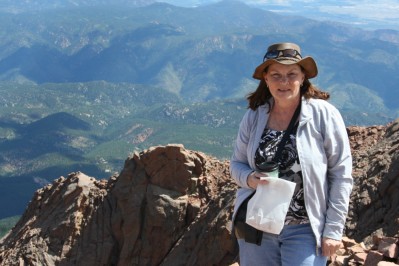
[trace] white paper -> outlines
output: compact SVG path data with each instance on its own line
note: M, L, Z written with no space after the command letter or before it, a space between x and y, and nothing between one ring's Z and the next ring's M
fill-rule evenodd
M274 234L279 234L284 226L285 218L294 192L296 183L279 178L267 177L268 183L264 184L258 185L255 195L249 200L247 210L246 223L262 231Z

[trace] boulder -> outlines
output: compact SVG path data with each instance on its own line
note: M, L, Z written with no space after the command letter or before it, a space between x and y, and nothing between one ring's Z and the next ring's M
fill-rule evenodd
M229 174L229 162L219 160L200 152L188 150L178 143L165 146L152 147L128 158L120 174L111 177L107 180L99 180L79 172L69 174L66 178L61 177L36 192L22 217L12 230L0 242L0 265L130 265L238 265L237 244L231 231L231 222L236 186ZM329 258L329 265L398 265L399 196L399 119L386 126L358 127L349 127L348 131L353 155L353 169L354 185L342 245L337 254Z

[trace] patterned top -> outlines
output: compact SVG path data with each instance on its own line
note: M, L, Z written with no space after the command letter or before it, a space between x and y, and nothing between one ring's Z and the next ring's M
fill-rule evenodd
M285 221L285 224L302 224L309 223L309 221L304 201L304 194L302 173L298 157L296 143L296 133L298 124L296 124L286 143L281 155L279 166L279 177L297 184L289 208ZM267 161L268 162L272 160L277 150L278 145L283 137L284 131L278 131L265 128L260 141L259 146L255 154L255 163L258 167L263 162Z

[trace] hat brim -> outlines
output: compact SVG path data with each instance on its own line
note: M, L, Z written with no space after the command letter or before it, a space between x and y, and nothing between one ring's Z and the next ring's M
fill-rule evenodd
M305 57L298 61L294 60L291 58L287 58L269 59L264 62L257 67L256 67L255 71L252 77L259 80L263 79L263 74L265 69L272 64L277 63L278 63L286 65L298 64L299 65L303 68L305 73L305 77L308 79L316 77L318 73L318 71L316 63L312 57L308 56L309 57Z

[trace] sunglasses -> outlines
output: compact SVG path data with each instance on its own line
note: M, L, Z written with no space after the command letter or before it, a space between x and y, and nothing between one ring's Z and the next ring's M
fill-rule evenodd
M268 59L275 59L279 57L287 57L291 58L299 56L301 59L301 55L300 54L297 50L293 49L287 49L283 50L276 50L268 51L265 55L263 59L263 61L266 61Z

